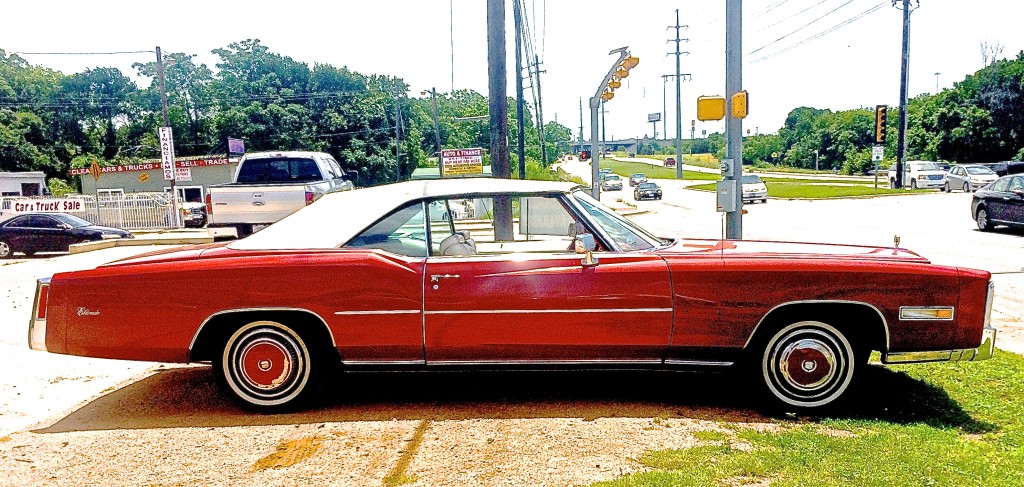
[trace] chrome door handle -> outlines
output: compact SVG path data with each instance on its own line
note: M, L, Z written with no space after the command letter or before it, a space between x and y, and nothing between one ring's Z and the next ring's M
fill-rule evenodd
M431 282L435 283L440 281L440 279L445 279L458 278L461 276L457 274L433 274L435 275L431 275Z

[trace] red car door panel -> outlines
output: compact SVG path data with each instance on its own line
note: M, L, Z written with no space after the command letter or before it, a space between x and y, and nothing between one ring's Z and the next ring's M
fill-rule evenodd
M665 353L671 331L672 311L668 266L660 256L646 253L598 254L599 264L591 267L581 266L580 256L573 254L516 254L482 257L440 257L427 259L424 298L425 349L428 363L467 362L659 361Z

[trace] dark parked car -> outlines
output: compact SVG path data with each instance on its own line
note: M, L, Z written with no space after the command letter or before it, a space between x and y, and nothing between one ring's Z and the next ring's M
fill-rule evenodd
M72 215L55 213L30 213L15 216L0 223L0 258L9 258L17 251L29 256L39 251L49 251L68 252L70 244L116 238L134 238L131 233L123 229L99 226Z
M662 190L656 183L648 182L641 182L636 187L634 191L634 200L651 199L655 199L659 200L662 199Z
M1009 175L1001 178L989 185L978 189L973 195L971 210L978 227L981 231L987 231L998 225L1004 225L1016 227L1024 227L1024 175Z

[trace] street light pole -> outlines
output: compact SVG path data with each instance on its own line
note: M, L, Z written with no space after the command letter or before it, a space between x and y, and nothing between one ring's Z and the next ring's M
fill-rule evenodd
M610 51L609 55L618 53L619 57L599 85L594 96L590 98L589 103L591 115L591 136L592 196L599 201L600 194L599 173L600 150L596 147L598 143L599 108L600 108L613 77L618 78L628 76L628 71L639 61L635 58L631 59L632 63L628 68L624 66L624 61L631 57L627 46ZM607 95L609 99L614 95L610 91ZM615 75L622 72L621 76Z
M936 86L935 93L936 95L939 91L939 77L941 73L940 72L936 72L935 74L936 78Z

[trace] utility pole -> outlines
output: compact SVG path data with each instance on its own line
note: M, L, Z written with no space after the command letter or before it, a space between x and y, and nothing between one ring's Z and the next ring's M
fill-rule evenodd
M680 25L679 18L679 10L675 9L676 21L675 26L668 26L675 29L675 52L669 54L674 54L676 63L675 82L676 80L676 135L675 139L676 159L676 175L677 179L681 179L683 175L682 142L681 101L681 55L690 53L680 51L680 43L689 39L680 39L680 29L689 27L684 25Z
M546 153L546 148L545 131L543 119L541 80L541 74L546 71L540 71L540 64L538 56L535 53L534 60L536 76L537 96L538 128L538 132L540 141L541 153L541 160L542 166L547 166Z
M429 93L431 94L432 102L435 139L435 152L438 158L439 176L443 177L443 167L441 155L441 141L439 127L439 115L436 88L432 87ZM421 94L426 94L426 92L421 92Z
M584 150L584 146L583 123L582 101L582 97L580 97L580 129L579 133L580 149L581 154Z
M742 0L726 0L726 119L726 158L732 160L732 168L731 175L724 177L732 186L735 199L735 206L733 211L726 212L726 238L737 240L742 239L742 166L742 119L735 118L732 113L732 97L742 90Z
M507 72L506 68L505 23L505 0L487 0L487 29L489 97L489 127L492 173L497 177L507 179L511 177L507 136L508 130L506 88ZM506 197L497 197L494 201L494 236L496 241L509 241L513 239L512 210L511 200Z
M516 105L517 123L517 150L519 179L525 179L526 175L525 152L525 148L524 95L522 71L522 10L521 0L513 0L513 7L515 31L515 51L516 74L516 97L517 101Z
M163 127L170 129L165 82L164 66L161 48L157 45L156 50L157 68L160 92L163 123ZM171 146L172 172L172 176L169 181L171 193L172 209L174 216L175 227L181 227L181 220L176 189L176 184L177 173L175 165L173 162L173 137L170 142Z
M396 82L393 87L395 115L395 142L396 171L398 174L398 179L401 180L401 167L400 148L401 144L400 127L400 108L398 87ZM439 176L441 171L440 162L439 164Z
M906 160L907 101L907 88L908 82L910 15L912 11L909 0L893 0L894 8L898 2L902 2L903 20L901 70L900 101L900 109L899 113L895 188L903 188L903 170Z

